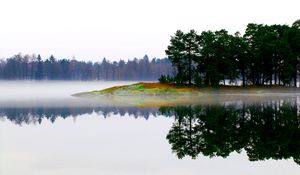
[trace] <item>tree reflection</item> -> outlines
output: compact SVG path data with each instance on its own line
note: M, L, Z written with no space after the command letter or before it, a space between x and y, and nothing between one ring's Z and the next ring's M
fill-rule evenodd
M186 106L153 108L127 107L69 107L51 108L47 107L17 108L6 108L0 107L0 119L5 119L19 125L28 124L38 124L45 120L48 120L54 123L59 118L75 117L81 115L94 113L105 118L111 115L123 116L128 115L136 118L141 117L148 119L150 115L155 117L161 114L166 117L175 116L175 120L167 136L167 139L171 145L173 151L180 158L187 156L195 158L200 154L211 157L218 156L225 157L229 156L232 152L240 152L245 149L250 161L270 159L286 159L293 158L296 163L300 164L300 118L296 98L285 100L274 100L252 103L246 103L241 101L227 102L220 104L190 105Z
M284 159L293 158L296 163L300 164L300 118L297 109L296 101L282 102L284 101L272 101L268 102L252 104L237 103L229 105L227 104L201 105L192 106L164 107L160 108L160 112L167 115L174 114L175 120L167 136L167 139L171 145L173 151L180 158L187 156L195 158L200 154L211 157L217 156L226 157L233 152L240 152L244 149L248 156L250 161L270 159Z
M106 118L112 115L116 115L123 116L127 115L135 118L142 117L147 119L151 116L157 117L158 113L158 108L149 108L127 107L115 107L109 106L111 107L36 107L12 108L10 107L6 108L0 107L0 119L5 119L10 121L18 125L29 124L41 124L43 120L48 120L53 123L59 118L65 118L81 116L81 115L88 114L96 113L97 115L102 116Z

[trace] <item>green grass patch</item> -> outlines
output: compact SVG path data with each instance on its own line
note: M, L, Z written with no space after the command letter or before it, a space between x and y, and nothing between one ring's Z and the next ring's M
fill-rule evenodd
M156 95L195 95L197 96L205 94L253 94L276 93L300 93L299 88L289 87L291 88L283 87L252 86L244 87L230 86L208 87L203 87L199 88L195 86L177 86L173 84L149 83L140 82L135 84L121 86L117 86L101 90L91 91L90 94L116 95L123 96L138 96L143 95L143 96L147 95L151 96Z

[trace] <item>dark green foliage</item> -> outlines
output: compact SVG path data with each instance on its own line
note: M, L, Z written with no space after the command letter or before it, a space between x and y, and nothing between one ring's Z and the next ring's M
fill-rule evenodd
M194 76L193 72L195 72L195 68L196 68L194 65L196 60L197 60L200 55L199 50L200 52L200 47L197 33L193 30L187 33L183 33L182 31L178 30L175 34L175 35L171 37L170 44L165 52L168 56L169 59L178 72L176 76L177 82L180 84L187 84L191 85Z
M158 79L160 83L164 84L173 83L175 81L174 78L168 75L160 75L162 76Z
M295 162L299 164L300 156L300 152L299 148L300 144L300 124L299 126L300 119L297 113L297 105L296 100L282 103L279 99L278 101L256 103L256 104L239 104L232 105L218 104L189 106L167 107L159 108L163 115L175 115L175 120L172 127L167 135L167 139L171 145L173 152L180 158L187 156L195 159L200 154L211 157L219 156L223 157L227 157L233 152L240 152L245 149L250 161L254 161L272 159L276 160L293 158Z
M200 84L196 77L202 77L204 85L215 86L228 82L232 83L240 81L243 86L250 85L273 85L296 86L298 77L300 56L300 20L297 20L292 26L282 25L276 25L248 24L244 36L241 36L239 32L233 35L230 34L224 29L217 31L204 31L199 35L193 30L187 33L178 30L171 38L171 42L166 51L168 57L173 65L177 70L177 75L175 76L180 84Z
M182 31L178 30L179 31L176 31L175 35L171 37L170 44L168 47L167 51L166 49L166 54L167 54L169 59L174 67L176 67L178 73L177 73L176 77L181 80L184 81L186 80L186 77L184 69L186 67L185 64L185 59L182 58L185 58L183 52L185 51L185 47L183 41L184 34Z
M199 75L195 77L195 85L199 87L202 87L203 85L203 80L201 76Z

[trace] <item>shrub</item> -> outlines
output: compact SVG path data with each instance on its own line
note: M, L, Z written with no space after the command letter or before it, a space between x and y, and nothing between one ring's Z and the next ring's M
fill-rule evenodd
M159 79L158 79L160 83L165 84L169 83L173 83L174 82L174 78L168 75L161 75Z
M202 87L203 85L202 77L200 76L196 76L195 79L195 85L199 87Z

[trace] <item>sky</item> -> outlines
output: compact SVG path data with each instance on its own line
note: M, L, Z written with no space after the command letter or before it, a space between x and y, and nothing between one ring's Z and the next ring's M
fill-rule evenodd
M165 57L165 50L169 43L170 37L179 29L186 32L193 28L200 33L205 30L216 30L225 29L232 33L239 31L243 33L248 23L277 24L286 24L290 25L295 21L300 18L300 0L25 0L0 0L0 58L8 58L18 53L27 54L40 54L44 60L52 54L57 58L63 58L83 60L100 61L105 57L110 60L131 59L135 57L140 58L146 54L151 58L156 57L160 58Z

